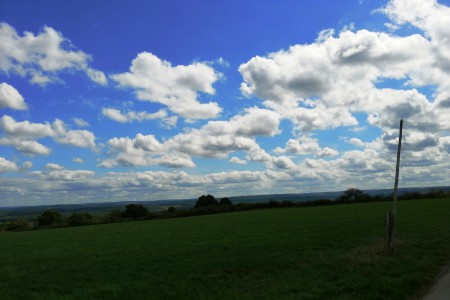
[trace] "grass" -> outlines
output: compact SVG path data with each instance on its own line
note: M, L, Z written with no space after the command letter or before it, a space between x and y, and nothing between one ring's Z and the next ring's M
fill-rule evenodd
M436 275L450 261L450 198L399 202L396 235L395 251L387 252L384 246L386 231L384 220L390 203L372 203L319 207L263 210L184 218L136 222L13 233L0 233L0 283L1 299L265 299L419 299L430 286Z

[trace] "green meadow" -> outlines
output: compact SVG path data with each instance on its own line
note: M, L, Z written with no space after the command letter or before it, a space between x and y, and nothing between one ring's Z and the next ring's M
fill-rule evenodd
M0 299L256 299L420 299L429 288L436 276L450 261L450 199L432 199L399 202L395 237L397 242L393 251L386 251L384 246L386 233L385 216L391 204L386 202L300 208L269 209L172 219L167 219L21 232L0 232Z

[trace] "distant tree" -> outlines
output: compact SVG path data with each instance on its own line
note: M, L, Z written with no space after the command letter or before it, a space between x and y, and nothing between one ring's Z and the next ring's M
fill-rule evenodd
M171 206L168 208L168 212L171 213L175 212L176 210L176 208L172 206Z
M232 206L232 203L230 199L226 197L222 198L221 198L219 202L219 205L222 206Z
M364 194L362 191L356 188L348 188L340 198L341 201L346 202L354 202L360 200Z
M42 227L51 226L56 226L61 224L63 220L62 216L58 211L52 210L48 210L44 212L37 218L38 225Z
M17 220L6 223L5 229L8 231L22 231L31 230L32 228L32 223L24 219L17 219Z
M91 214L87 213L73 213L68 219L70 225L73 226L79 226L92 224L93 218Z
M134 219L143 218L149 215L148 209L141 204L129 204L125 206L125 211L122 215L126 218L132 218Z
M209 206L218 205L218 201L215 198L215 197L209 194L207 195L203 195L199 197L194 207L197 208L201 207L205 207Z
M104 221L110 223L122 222L123 220L123 213L119 210L116 209L111 211L106 215L103 218Z

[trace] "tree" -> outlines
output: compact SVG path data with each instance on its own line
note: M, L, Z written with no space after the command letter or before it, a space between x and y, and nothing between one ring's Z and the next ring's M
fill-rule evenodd
M123 221L123 213L119 210L115 209L117 210L114 210L110 211L107 215L103 217L103 220L110 223L121 222Z
M91 214L87 213L73 213L68 219L70 225L73 226L77 226L88 225L92 223L93 218Z
M62 216L58 211L52 210L48 210L44 212L37 218L38 225L42 227L51 226L56 226L61 224L62 222Z
M17 220L8 222L5 227L7 231L22 231L31 230L32 228L32 224L28 221L24 219L19 219Z
M230 199L226 197L222 198L221 198L219 202L219 205L222 206L232 206L232 203Z
M345 202L354 202L360 200L360 199L363 194L364 193L360 190L356 188L348 188L340 198L340 200L344 201Z
M141 204L127 204L125 208L125 213L124 211L123 216L127 218L132 218L134 219L143 218L149 215L148 209Z
M207 195L203 195L199 197L194 207L197 208L202 207L213 206L218 205L218 201L215 198L215 197L209 194Z

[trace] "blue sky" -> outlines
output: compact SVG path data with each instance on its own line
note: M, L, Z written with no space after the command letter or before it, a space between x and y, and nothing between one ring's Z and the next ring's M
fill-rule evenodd
M185 198L211 193L219 197L248 194L313 192L359 188L392 188L399 119L405 118L405 135L400 186L448 185L450 141L450 32L450 1L419 0L363 1L73 1L0 1L0 206Z

